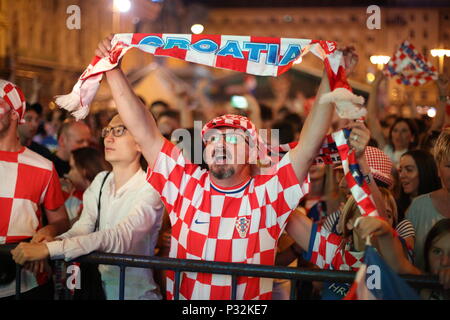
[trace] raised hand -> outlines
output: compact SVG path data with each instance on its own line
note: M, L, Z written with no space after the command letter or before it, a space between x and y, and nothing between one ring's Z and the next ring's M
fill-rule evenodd
M104 57L108 57L111 49L112 49L112 47L111 42L114 36L114 34L110 34L109 36L100 41L96 50L95 51L95 55L102 58Z
M346 73L347 77L353 74L354 71L358 62L359 58L354 47L350 46L351 47L347 47L340 49L343 53L344 62L344 66Z
M365 239L370 236L374 236L377 237L382 236L389 233L393 234L393 230L394 231L387 221L380 218L374 217L359 217L355 222L355 227L356 229L363 239Z
M375 75L375 79L372 84L375 86L378 86L385 78L386 80L386 77L384 73L382 72L384 71L378 70Z
M443 96L447 95L448 91L449 80L447 76L443 74L441 74L436 81L436 84L438 88L440 95L444 95Z
M359 158L364 155L365 149L370 139L370 132L363 122L355 121L351 122L347 125L350 129L352 129L351 133L349 137L349 142L350 146L354 149L356 153L356 157Z

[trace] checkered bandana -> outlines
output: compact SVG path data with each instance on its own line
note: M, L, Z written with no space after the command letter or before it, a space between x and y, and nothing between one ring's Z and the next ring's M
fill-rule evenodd
M366 159L374 178L384 183L390 187L393 183L393 179L391 173L392 168L393 166L392 162L388 156L381 150L375 147L367 146L365 152Z
M203 141L205 141L205 135L207 131L214 128L225 127L229 127L243 130L245 134L249 136L250 140L255 144L260 139L257 133L256 128L252 122L246 117L238 115L230 114L226 114L228 115L223 115L215 118L208 122L203 128L201 133Z
M24 116L26 108L26 103L24 95L22 91L19 87L12 83L4 80L0 80L0 97L6 101L13 111L15 111L19 116L19 123L25 123Z
M261 138L256 129L255 125L246 117L238 115L231 114L227 114L215 118L208 122L203 128L201 133L203 141L206 143L206 138L207 140L209 134L214 134L210 130L222 127L228 127L233 128L237 130L242 130L248 140L248 142L250 149L250 156L249 161L252 162L255 160L259 160L261 162L266 163L269 161L267 145Z
M388 63L384 72L387 75L392 77L397 76L397 82L400 84L417 86L422 85L431 80L435 80L438 78L438 74L435 68L431 63L427 61L425 57L416 50L414 46L407 41L404 41Z

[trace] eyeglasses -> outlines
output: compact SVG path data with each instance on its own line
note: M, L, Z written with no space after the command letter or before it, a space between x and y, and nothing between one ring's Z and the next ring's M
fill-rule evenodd
M240 143L244 143L248 141L247 140L246 137L240 134L234 133L223 133L221 134L214 134L206 138L206 142L209 143L216 143L221 140L220 139L221 136L225 136L225 142L229 143L230 144L236 145Z
M102 129L101 136L102 134L102 138L106 138L112 130L113 137L119 137L123 135L127 129L124 125L119 125L114 127L109 127L109 126Z

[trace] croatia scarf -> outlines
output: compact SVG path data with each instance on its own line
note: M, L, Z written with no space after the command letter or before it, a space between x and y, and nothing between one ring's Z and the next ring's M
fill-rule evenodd
M344 176L351 193L355 200L362 216L370 216L377 217L379 214L376 208L375 203L368 184L365 180L357 161L355 152L349 145L349 137L351 132L348 128L344 128L325 137L317 157L315 159L314 164L341 164L344 172ZM275 155L278 152L287 152L292 149L299 143L294 142L289 144L280 145L277 150L271 150Z
M399 47L390 60L384 72L387 75L392 77L396 76L399 84L418 86L426 83L431 80L437 80L438 74L435 68L423 55L418 52L412 44L405 40Z
M329 41L286 38L216 35L166 34L152 34L130 33L127 34L116 34L111 41L112 48L109 57L94 57L90 64L80 77L70 94L56 97L56 102L59 106L71 112L77 120L85 118L89 111L89 107L98 89L104 72L108 71L117 66L121 59L129 49L136 48L156 56L174 57L183 60L213 67L233 70L261 76L278 76L290 69L295 61L310 51L322 60L327 74L332 92L325 94L321 97L321 103L335 103L337 112L342 118L358 119L365 115L365 109L360 106L365 102L362 97L354 95L346 79L342 52L336 49L336 42Z

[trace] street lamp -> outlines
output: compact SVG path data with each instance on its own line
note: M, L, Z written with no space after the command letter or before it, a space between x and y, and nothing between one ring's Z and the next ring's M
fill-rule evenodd
M377 65L378 70L382 70L385 64L386 64L389 62L390 58L389 56L375 55L373 56L371 56L370 59L371 63Z
M191 26L191 30L193 34L201 34L204 30L204 26L201 24L195 24Z
M121 13L124 13L129 11L131 7L131 1L129 0L113 0L113 33L117 33L121 31Z
M439 73L442 74L443 72L444 60L444 56L450 57L450 50L446 49L433 49L429 51L433 57L439 57Z
M129 0L114 0L114 7L116 11L123 12L127 12L130 10L131 6L131 1Z

